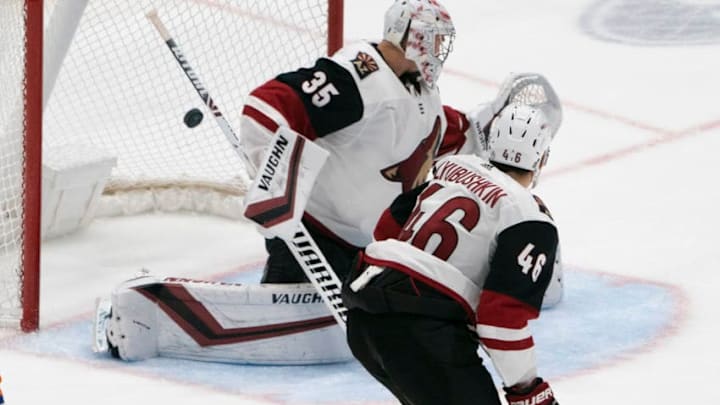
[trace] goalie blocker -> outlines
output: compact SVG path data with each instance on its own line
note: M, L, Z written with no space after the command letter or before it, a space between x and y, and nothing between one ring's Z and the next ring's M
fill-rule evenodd
M106 301L100 301L96 313L96 324L94 350L99 352L110 349L114 356L126 361L136 361L158 356L216 362L248 364L295 365L341 362L350 360L352 355L345 341L345 336L311 284L275 284L249 285L174 278L159 278L143 274L118 286L111 294L111 305Z

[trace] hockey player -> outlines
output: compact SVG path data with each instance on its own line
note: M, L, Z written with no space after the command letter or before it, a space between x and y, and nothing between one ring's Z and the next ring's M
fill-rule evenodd
M382 383L404 404L500 404L500 398L490 375L477 353L479 343L489 356L504 384L505 395L509 404L558 404L547 382L537 375L534 344L527 322L538 317L544 293L551 278L558 237L553 221L529 190L546 161L553 130L541 108L511 103L493 121L489 135L490 161L471 155L450 156L439 161L430 182L397 198L383 216L374 235L378 240L368 245L360 265L352 272L343 288L343 298L348 309L347 337L352 353L376 379Z
M268 144L284 125L329 151L329 156L316 181L305 210L303 222L341 280L345 277L356 254L372 240L372 230L382 212L396 196L424 182L434 159L440 155L462 151L471 152L477 149L479 133L507 101L508 87L502 90L495 101L484 105L467 115L441 103L437 82L444 62L451 51L455 31L450 16L444 7L434 0L398 0L386 11L383 38L379 43L359 42L345 47L329 58L319 58L312 67L281 74L252 91L242 113L241 136L250 174L253 178ZM265 283L294 283L308 281L281 238L267 238L266 247L269 254L261 281Z

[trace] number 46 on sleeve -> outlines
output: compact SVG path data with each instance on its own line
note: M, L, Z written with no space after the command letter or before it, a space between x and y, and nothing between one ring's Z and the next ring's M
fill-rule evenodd
M524 274L528 274L532 268L531 276L534 283L536 282L542 272L542 268L545 264L547 260L545 253L539 253L536 258L531 254L535 247L533 243L528 243L518 256L517 259L517 263L522 267L522 271Z

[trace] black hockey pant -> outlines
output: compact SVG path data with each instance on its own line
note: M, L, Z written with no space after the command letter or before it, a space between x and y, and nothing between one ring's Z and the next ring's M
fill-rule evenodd
M501 405L499 394L490 375L476 351L478 347L473 334L464 322L448 321L417 315L398 313L372 314L356 308L348 312L347 334L348 342L353 354L372 375L387 388L405 405Z
M302 269L284 242L278 238L266 239L266 249L268 256L260 283L298 283L309 282ZM312 227L307 226L309 233L315 241L340 280L344 281L352 265L354 259L359 249L348 247L318 232L314 231Z

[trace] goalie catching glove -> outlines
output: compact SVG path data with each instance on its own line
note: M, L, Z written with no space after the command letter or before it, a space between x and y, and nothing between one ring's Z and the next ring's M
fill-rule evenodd
M559 405L549 384L538 377L527 387L521 389L516 386L504 389L506 393L506 398L509 405Z
M534 106L543 110L550 123L552 136L557 131L562 120L562 108L559 100L554 90L545 77L536 73L511 73L501 85L497 95L493 101L480 104L466 113L466 117L470 124L470 131L478 142L478 155L486 157L488 148L488 136L490 126L493 120L505 106L512 102Z

